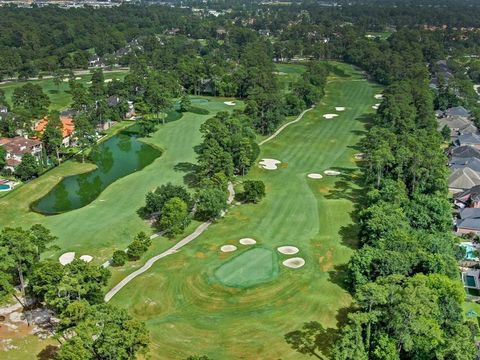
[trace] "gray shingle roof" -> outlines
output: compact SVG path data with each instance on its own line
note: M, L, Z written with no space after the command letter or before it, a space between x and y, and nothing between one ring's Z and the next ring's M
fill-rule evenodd
M468 133L466 134L458 135L457 142L460 146L467 145L480 145L480 135L476 134Z
M457 222L457 227L459 228L470 229L476 231L480 231L480 219L474 218L469 218L465 219L459 219Z
M465 108L462 106L456 106L458 107L453 107L446 110L445 113L448 116L457 116L468 117L470 116L470 112Z
M459 128L459 132L461 135L466 134L478 134L478 129L475 125L471 124L469 124L461 128Z
M471 124L471 121L466 118L457 116L450 116L446 117L442 117L438 119L437 120L438 124L438 128L442 130L445 125L449 128L452 129L458 129L463 128Z
M457 199L463 199L467 197L468 197L473 200L479 198L480 194L480 186L474 186L474 187L467 189L464 191L460 193L454 195L454 198Z
M456 189L469 189L477 185L480 185L480 173L477 172L467 167L463 167L465 168L460 168L455 170L450 176L448 181L449 185L449 188Z
M460 211L460 219L480 219L480 208L465 208Z
M453 158L471 158L473 157L480 158L480 150L470 146L460 146L452 149L450 152L453 160Z
M476 158L455 158L450 161L450 165L452 169L455 169L467 167L477 172L480 172L480 159Z

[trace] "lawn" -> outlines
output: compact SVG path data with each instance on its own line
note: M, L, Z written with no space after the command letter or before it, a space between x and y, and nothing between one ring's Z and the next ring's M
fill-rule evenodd
M146 322L152 336L151 357L157 359L182 359L191 354L206 354L215 359L297 359L301 357L284 342L284 334L298 328L306 321L318 320L326 327L336 327L343 317L352 299L344 287L342 270L356 246L356 229L350 217L360 188L355 183L359 172L353 156L359 150L354 146L364 134L365 125L373 111L370 107L375 103L374 94L380 92L380 88L364 80L360 74L347 65L337 64L350 76L344 77L331 77L323 101L299 122L289 127L276 138L262 147L261 158L273 158L283 161L277 170L270 171L254 167L248 177L263 180L266 185L267 197L258 205L237 205L231 208L226 217L210 227L203 235L176 254L159 261L145 274L134 280L115 296L111 302L129 309L132 315ZM266 249L277 258L278 272L269 272L264 263L259 269L265 275L270 275L267 282L256 281L257 285L237 287L258 275L250 269L232 269L232 264L248 264L248 268L259 258L264 257L267 262L272 260L265 253L253 257L247 254L254 249ZM289 257L275 252L276 248L283 245L295 245L301 250L297 255L305 259L306 265L299 269L287 269L280 263ZM323 172L326 168L341 171L341 176L312 180L305 175L312 172ZM336 118L327 121L321 115L335 112L335 105L348 107ZM238 244L238 239L248 236L257 240L257 245L245 246ZM238 250L231 253L223 253L218 250L223 244L237 244ZM225 277L219 276L219 268L231 283L234 287L224 286Z
M215 99L211 98L209 102L195 105L209 110L212 115L200 115L187 113L179 120L168 123L160 127L158 131L144 141L159 147L164 150L163 154L150 165L142 170L120 179L109 186L90 204L82 208L58 215L46 216L31 212L29 208L30 204L47 193L62 177L91 170L93 165L68 161L37 179L25 185L0 199L0 207L9 211L2 211L0 218L0 228L6 226L29 226L36 223L41 223L49 228L59 239L57 243L62 250L50 255L55 257L66 251L75 251L78 255L87 254L94 255L94 261L100 263L110 258L114 249L124 249L138 231L152 232L151 227L135 213L144 203L146 192L166 182L182 183L185 173L174 169L178 163L195 161L194 145L201 143L200 125L217 111L226 110L242 106L241 101L237 106L231 107L223 104L224 99ZM161 247L170 244L165 238L154 244ZM160 250L154 246L153 251Z
M306 69L306 67L302 65L290 64L275 64L276 72L277 72L276 77L278 80L280 87L284 93L290 92L292 88L293 83L294 83L299 79L301 75Z
M62 110L68 107L71 102L71 97L69 93L69 87L68 82L63 82L58 86L54 84L53 79L36 80L29 80L28 82L40 85L45 93L49 96L51 103L50 110ZM18 81L14 82L11 82L0 84L0 88L5 91L7 99L11 104L11 99L14 89L22 86L27 83L24 81ZM105 79L123 79L128 72L125 70L118 70L116 71L105 71L104 73ZM80 82L84 83L87 87L90 85L86 84L91 80L91 74L85 74L83 75L77 75L77 78L80 78Z

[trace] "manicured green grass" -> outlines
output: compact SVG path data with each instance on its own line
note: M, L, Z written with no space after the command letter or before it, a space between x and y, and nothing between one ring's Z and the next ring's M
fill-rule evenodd
M242 253L221 265L214 273L215 279L225 286L234 287L245 288L260 284L274 279L278 274L278 262L276 254L273 250L259 247L255 247Z
M185 113L181 119L166 124L144 141L165 150L162 156L141 171L132 174L118 180L104 190L97 199L85 207L62 214L51 216L45 216L29 211L30 204L44 195L64 176L91 170L93 165L68 161L43 176L25 185L0 199L0 207L5 210L0 213L0 228L6 226L29 226L36 223L41 223L53 231L59 238L57 245L62 249L49 256L56 257L65 251L74 251L79 255L88 254L94 256L95 263L101 263L110 258L114 249L125 249L138 231L152 232L151 227L137 215L136 211L143 206L146 192L166 182L183 183L184 172L175 168L178 163L194 163L196 157L193 147L201 142L201 135L199 131L201 124L215 113L217 109L229 110L232 108L222 103L224 99L211 99L208 103L195 105L210 110L211 115L200 115ZM152 251L156 251L171 244L163 237L155 242ZM243 106L241 101L238 106Z
M374 96L381 89L365 80L349 66L337 63L351 77L331 77L323 101L299 122L287 128L274 140L263 146L260 158L273 158L283 161L278 170L270 171L254 167L248 177L263 180L266 185L267 197L259 204L237 205L230 209L225 218L212 225L203 235L174 255L157 262L149 271L130 283L113 298L112 302L126 308L137 318L145 321L152 337L151 356L156 359L181 359L191 354L206 354L215 359L298 359L302 356L290 349L283 339L285 333L297 329L306 321L318 320L326 327L336 327L339 321L344 320L343 310L351 304L351 297L345 289L342 270L356 246L356 229L350 217L360 188L356 183L359 172L353 155L359 151L355 146L364 133L365 125L373 112ZM301 250L297 255L305 259L306 265L299 269L289 269L280 264L289 256L278 254L279 275L268 282L247 288L229 288L215 281L215 272L226 264L233 264L250 249L240 246L235 253L223 253L218 250L225 243L234 244L242 237L251 237L257 240L257 246L274 251L280 245L295 245ZM328 169L339 170L343 175L315 180L308 179L306 175L312 172L322 172ZM334 106L346 106L347 110L334 119L326 120L321 115L334 112ZM232 272L243 272L239 264Z
M71 96L69 92L69 87L68 82L63 82L58 86L54 84L53 79L45 79L41 80L29 80L29 82L40 85L45 93L49 96L51 103L50 110L62 110L68 107L71 102ZM19 81L17 82L9 82L4 84L0 84L0 88L5 91L7 99L11 102L11 99L14 89L22 86L27 83L23 81ZM105 79L123 79L128 72L123 70L104 72ZM84 75L78 75L79 81L83 83L88 87L88 83L91 79L91 74Z
M280 89L285 93L290 92L294 83L299 79L301 75L306 69L306 67L302 65L290 64L276 64L275 66L277 74L276 77L280 85Z

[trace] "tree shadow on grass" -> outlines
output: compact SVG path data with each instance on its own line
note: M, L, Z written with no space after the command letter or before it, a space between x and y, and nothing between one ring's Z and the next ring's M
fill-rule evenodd
M293 349L299 353L309 355L319 359L325 359L330 358L330 353L333 345L337 337L337 330L330 328L325 329L318 321L311 321L304 323L301 329L292 331L284 335L284 339L290 346Z
M196 174L198 170L198 165L192 163L186 162L180 162L175 165L174 167L174 171L186 173L183 177L184 183L191 187L195 186L197 179Z
M361 186L363 185L363 179L358 169L352 168L348 168L334 167L330 169L340 173L336 178L334 185L327 195L325 195L325 199L345 199L357 204L358 197L362 194Z
M47 345L44 349L39 352L36 357L37 357L38 360L45 360L54 359L57 351L58 351L59 347L57 346L51 345Z

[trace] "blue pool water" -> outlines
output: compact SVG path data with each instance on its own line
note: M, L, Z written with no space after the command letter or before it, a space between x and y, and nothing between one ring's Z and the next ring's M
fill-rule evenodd
M472 245L468 244L461 244L460 246L465 249L466 254L464 258L466 260L474 260L477 258L476 254L475 249Z
M0 184L0 191L10 190L11 189L10 185L6 184Z

